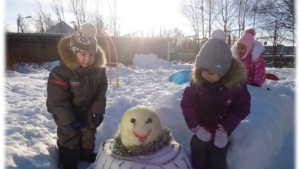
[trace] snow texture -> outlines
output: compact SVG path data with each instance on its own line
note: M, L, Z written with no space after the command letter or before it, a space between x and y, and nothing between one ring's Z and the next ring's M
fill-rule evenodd
M229 139L232 143L229 149L227 159L230 169L294 169L294 147L295 91L295 68L276 69L267 67L266 72L275 74L279 77L279 81L266 80L261 88L248 86L249 91L252 97L251 102L251 112L247 118L240 123ZM7 169L42 168L48 169L56 168L57 163L56 126L51 115L47 112L45 104L47 94L46 89L49 72L59 61L49 63L45 63L39 66L34 64L24 64L16 71L7 71L5 86L5 107L6 111L5 118L5 165ZM174 139L186 149L190 155L190 141L192 133L187 127L180 108L180 102L186 84L179 85L168 81L169 76L173 73L185 69L193 69L191 64L182 64L172 65L152 54L148 55L140 54L133 57L134 66L126 67L120 64L118 68L119 72L119 87L117 87L115 74L107 75L110 84L107 93L107 106L104 121L97 129L95 153L101 144L105 141L115 137L118 132L119 124L123 113L130 108L139 105L148 106L154 108L160 119L163 127L168 127L171 131ZM83 161L79 163L79 169L93 168L94 164Z

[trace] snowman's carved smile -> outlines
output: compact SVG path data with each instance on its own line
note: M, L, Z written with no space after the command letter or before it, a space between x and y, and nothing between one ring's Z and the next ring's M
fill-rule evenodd
M138 138L140 142L144 143L147 139L147 138L151 132L153 130L150 129L145 136L142 136L138 134L133 130L132 131L134 135L134 136Z

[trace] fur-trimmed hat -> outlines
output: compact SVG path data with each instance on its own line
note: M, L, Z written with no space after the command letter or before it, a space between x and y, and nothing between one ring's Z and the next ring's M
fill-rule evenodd
M85 23L81 25L80 30L79 30L72 35L70 41L70 48L73 52L75 54L78 52L82 52L95 53L97 48L97 40L95 36L96 36L97 32L96 28L93 24L89 23Z
M253 47L254 43L255 29L251 28L247 29L245 29L243 35L238 39L237 44L240 44L238 43L245 45L247 48L247 50L245 54L243 54L245 55L240 58L243 59L249 54L249 53Z
M212 38L210 39L204 44L199 53L196 57L195 63L197 67L201 67L207 69L211 71L217 72L220 76L221 77L223 77L230 68L231 66L232 55L231 51L229 47L225 42L225 33L221 30L214 30L212 34Z

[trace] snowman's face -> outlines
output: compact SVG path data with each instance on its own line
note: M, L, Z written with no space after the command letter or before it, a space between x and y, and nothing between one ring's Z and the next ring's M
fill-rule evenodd
M126 111L121 120L120 127L120 132L121 138L123 145L127 147L129 146L145 144L152 141L156 140L162 132L161 122L160 122L159 118L156 113L152 110L146 107L134 107Z

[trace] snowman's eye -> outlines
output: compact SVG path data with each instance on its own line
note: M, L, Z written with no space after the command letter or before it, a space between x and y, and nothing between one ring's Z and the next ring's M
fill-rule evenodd
M151 123L152 121L152 119L150 118L145 122L147 123Z
M135 118L132 118L131 120L131 124L132 122L133 124L136 122Z

